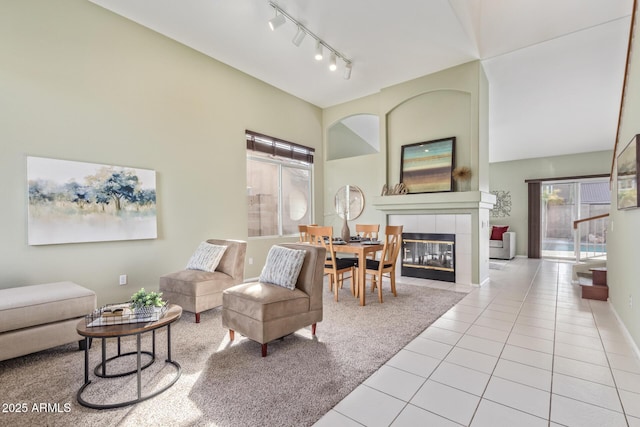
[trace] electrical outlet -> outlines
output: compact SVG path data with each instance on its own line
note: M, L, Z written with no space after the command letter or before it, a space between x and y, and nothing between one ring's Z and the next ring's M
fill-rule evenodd
M248 261L249 265L253 265L253 258L251 257L249 257Z
M120 274L119 280L119 284L122 285L126 285L127 283L127 275L125 274L121 275Z

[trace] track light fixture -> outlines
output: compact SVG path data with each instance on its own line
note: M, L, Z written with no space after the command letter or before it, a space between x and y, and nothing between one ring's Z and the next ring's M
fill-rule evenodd
M275 17L270 20L269 21L269 26L272 31L273 31L286 22L286 18L282 14L278 14L277 9Z
M352 66L351 62L346 62L345 64L345 68L343 76L345 80L349 80L351 75Z
M337 59L341 59L345 65L343 77L347 80L350 78L353 65L351 60L346 57L312 32L307 28L272 1L268 1L269 5L273 8L276 14L269 22L270 30L274 30L283 24L288 20L297 25L297 31L292 40L294 45L299 47L307 34L316 41L315 50L315 59L319 61L323 59L323 49L325 48L330 51L330 62L329 67L331 71L337 70Z
M336 59L336 55L333 51L330 56L330 63L329 68L331 71L335 71L337 68Z
M292 40L293 44L299 47L306 35L306 33L299 25L296 34Z

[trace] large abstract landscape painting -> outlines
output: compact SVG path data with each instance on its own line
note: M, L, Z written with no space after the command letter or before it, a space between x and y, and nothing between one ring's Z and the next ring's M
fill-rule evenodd
M401 173L400 180L407 188L409 193L424 193L453 191L453 185L452 172L455 166L455 137L412 144L402 146Z
M157 238L156 201L156 180L155 171L149 170L28 156L27 161L28 201L28 245L36 245Z

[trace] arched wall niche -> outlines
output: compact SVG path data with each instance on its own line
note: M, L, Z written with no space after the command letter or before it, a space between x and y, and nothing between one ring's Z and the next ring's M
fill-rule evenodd
M374 114L355 114L343 118L335 122L328 128L327 147L327 156L326 160L334 160L365 155L377 153L380 151L379 125L379 116Z
M388 177L388 184L392 185L399 182L400 175L401 149L403 145L440 139L455 136L456 140L456 166L468 166L476 173L478 160L472 142L477 137L472 128L473 121L472 116L473 112L471 92L452 89L440 89L421 93L405 100L394 107L386 114ZM472 176L472 187L477 187L476 177Z

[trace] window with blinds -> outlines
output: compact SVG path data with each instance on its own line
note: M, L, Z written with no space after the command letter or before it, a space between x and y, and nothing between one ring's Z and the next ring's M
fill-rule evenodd
M312 191L312 178L314 149L308 147L246 130L247 165L248 237L281 236L298 234L298 225L312 223L313 202Z

